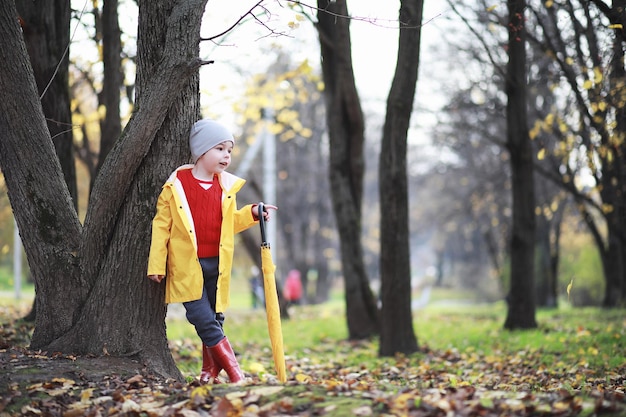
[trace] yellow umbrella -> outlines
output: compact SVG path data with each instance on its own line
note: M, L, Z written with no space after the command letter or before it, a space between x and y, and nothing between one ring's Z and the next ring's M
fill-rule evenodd
M278 378L282 382L286 382L286 374L284 354L282 330L280 312L276 287L275 272L276 267L273 262L270 246L266 239L265 226L265 221L263 216L264 208L263 202L258 204L259 220L262 238L261 249L261 262L263 274L266 311L269 335L272 348L274 363Z

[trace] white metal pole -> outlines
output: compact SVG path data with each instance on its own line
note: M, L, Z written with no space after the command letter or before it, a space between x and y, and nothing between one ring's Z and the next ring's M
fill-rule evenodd
M245 177L247 176L252 163L258 152L261 148L263 144L264 140L264 136L261 136L249 147L243 157L243 158L236 171L235 174L240 177Z

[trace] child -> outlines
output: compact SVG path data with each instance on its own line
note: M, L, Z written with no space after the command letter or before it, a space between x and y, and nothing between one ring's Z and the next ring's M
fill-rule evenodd
M231 155L235 142L234 137L226 127L212 120L204 119L194 123L190 133L189 144L194 164L183 165L174 171L164 185L157 202L157 209L152 226L152 237L148 265L148 278L159 284L166 276L165 303L182 302L186 310L186 316L203 342L203 363L200 378L201 383L219 383L218 375L223 368L232 383L243 381L244 377L230 344L223 331L224 311L228 307L230 279L234 248L234 235L254 225L258 220L258 205L247 205L238 210L236 202L236 194L246 181L225 171L231 163ZM269 212L263 212L264 218L269 221ZM270 209L278 209L272 205L264 205Z

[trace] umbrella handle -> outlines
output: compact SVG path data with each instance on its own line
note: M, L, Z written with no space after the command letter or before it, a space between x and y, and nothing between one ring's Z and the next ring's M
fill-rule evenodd
M266 210L264 204L265 203L259 202L257 208L258 206L258 211L259 223L261 232L262 246L268 246L267 238L266 235L265 220L263 214L264 214Z

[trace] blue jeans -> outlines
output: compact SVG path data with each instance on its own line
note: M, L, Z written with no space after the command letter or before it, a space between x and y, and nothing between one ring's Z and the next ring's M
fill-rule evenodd
M202 297L198 300L182 303L186 310L186 315L187 319L195 328L198 335L204 344L208 346L214 346L225 337L223 329L224 315L215 311L219 258L217 257L199 259L203 274L204 282Z

